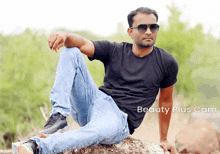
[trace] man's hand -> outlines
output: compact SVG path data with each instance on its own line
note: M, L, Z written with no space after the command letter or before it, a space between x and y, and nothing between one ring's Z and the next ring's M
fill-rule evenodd
M175 147L172 145L166 140L165 141L161 141L160 144L160 145L164 150L164 152L168 152L169 150L170 154L178 154L178 153Z
M79 35L73 33L69 33L61 31L60 32L52 33L48 39L48 44L51 50L57 51L63 46L68 47L66 48L76 47L84 54L90 57L92 57L94 54L95 50L94 43L93 45L92 41L86 39Z
M67 33L65 32L58 32L51 34L49 38L48 39L48 44L51 50L54 50L56 53L63 45L64 47L65 42L67 38Z

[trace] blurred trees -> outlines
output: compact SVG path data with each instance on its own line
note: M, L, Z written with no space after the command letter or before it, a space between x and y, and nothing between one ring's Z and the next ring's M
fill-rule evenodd
M52 55L47 46L46 37L44 34L33 33L27 29L23 34L15 36L1 36L1 76L0 111L0 137L6 139L4 140L10 142L15 139L18 132L26 132L31 126L35 127L34 123L38 123L42 120L42 116L39 111L39 107L43 104L41 103L48 101L49 94L53 81L53 74L56 70L57 58L59 56ZM0 145L8 147L9 142L5 145ZM31 121L33 124L30 125ZM0 142L2 144L5 142Z
M160 31L157 42L157 46L158 46L166 50L172 54L176 59L178 61L179 67L178 81L175 87L177 92L178 93L182 92L185 97L193 97L192 92L194 92L196 86L192 78L192 74L194 70L194 67L188 63L191 56L192 56L195 51L195 46L197 45L199 46L203 44L205 40L204 39L204 35L202 32L202 27L201 25L197 25L197 26L191 29L189 28L187 23L184 23L179 20L181 14L176 8L172 6L173 7L168 7L171 13L171 15L168 20L169 25L167 27L163 25L161 26Z
M44 123L39 107L44 105L45 101L49 105L49 95L54 82L55 74L59 55L49 50L47 43L47 36L43 32L27 30L23 34L17 35L10 35L4 36L0 34L0 66L1 70L0 79L1 79L0 86L0 148L9 148L12 141L17 140L17 135L29 132L36 127L43 127ZM219 40L208 34L203 34L203 30L202 25L198 25L193 28L188 27L187 23L180 21L179 17L181 14L175 6L169 6L171 14L168 20L168 25L161 24L156 46L164 49L171 53L177 60L179 64L179 68L178 81L175 88L178 93L182 94L186 98L191 99L185 105L189 106L193 103L207 105L213 104L219 107L220 83L219 75L220 61L219 53L220 55ZM105 39L110 41L119 42L130 42L132 41L124 31L123 25L119 22L117 33L105 38L96 36L89 32L81 31L76 33L90 40L101 40ZM103 84L104 68L100 61L91 61L85 56L86 64L98 87Z
M11 142L17 140L17 135L23 135L27 132L31 132L36 127L43 127L45 123L41 114L40 106L44 106L44 103L49 104L49 96L54 82L56 69L58 61L59 55L50 50L47 43L47 36L43 33L31 31L28 28L25 32L19 35L12 35L4 36L0 35L0 59L1 67L0 98L0 149L10 148ZM97 85L100 86L104 75L104 71L103 67L98 61L94 62L88 62L87 58L85 58L88 64L88 69L93 69L92 73ZM86 35L94 39L93 35L85 32L78 32L82 35Z
M170 10L171 14L168 20L168 26L164 25L161 26L156 45L168 51L177 59L179 66L178 82L177 82L175 87L177 92L183 94L185 98L190 100L183 105L190 106L194 104L208 104L211 102L205 102L201 100L198 101L197 99L202 93L197 93L197 88L203 84L205 80L212 78L210 71L212 70L216 77L216 85L218 85L219 80L219 76L220 68L219 70L220 62L220 51L219 44L216 38L209 34L203 34L203 29L202 25L198 24L193 28L188 27L188 23L180 21L180 16L181 14L175 6L171 6L167 8ZM200 73L200 77L203 83L199 82L196 78L196 73ZM217 90L212 92L215 93L219 98L220 90ZM208 91L211 90L206 88L202 90L204 94L206 90Z

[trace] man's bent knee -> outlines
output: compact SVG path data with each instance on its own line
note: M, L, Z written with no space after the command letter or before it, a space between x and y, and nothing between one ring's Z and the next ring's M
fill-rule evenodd
M71 57L72 56L73 56L77 54L81 54L81 51L76 47L72 47L70 48L66 48L61 51L61 54L64 54Z

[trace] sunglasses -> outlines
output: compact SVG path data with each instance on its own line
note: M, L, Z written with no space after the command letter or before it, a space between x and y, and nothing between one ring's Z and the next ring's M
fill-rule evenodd
M141 24L135 27L130 27L131 29L136 28L138 29L138 32L142 34L145 33L149 26L151 32L156 33L158 32L160 26L157 24Z

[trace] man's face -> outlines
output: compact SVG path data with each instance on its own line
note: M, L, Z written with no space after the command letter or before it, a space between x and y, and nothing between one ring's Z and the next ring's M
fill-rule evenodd
M148 27L145 33L140 33L138 30L138 28L129 28L128 33L132 40L133 38L133 43L134 43L138 46L144 48L153 46L155 44L157 36L157 33L155 33L151 32L150 28ZM133 17L133 22L134 20L132 27L136 27L141 24L148 24L146 25L153 24L157 24L157 22L156 18L154 14L139 13Z

